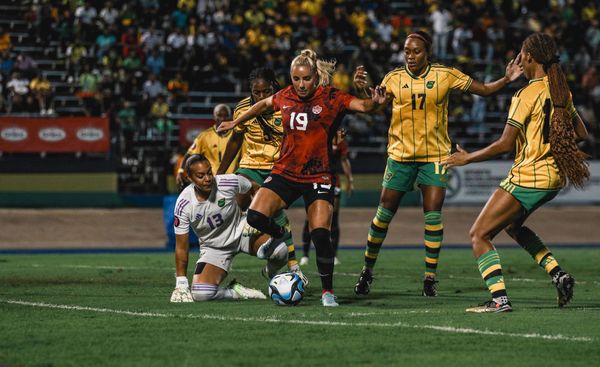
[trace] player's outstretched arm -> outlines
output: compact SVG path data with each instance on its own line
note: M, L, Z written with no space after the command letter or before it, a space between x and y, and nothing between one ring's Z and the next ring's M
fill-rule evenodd
M229 139L222 159L217 171L216 175L225 174L241 148L243 141L244 137L242 133L238 133L234 131Z
M193 302L193 298L189 288L189 285L187 277L187 272L189 244L189 234L176 234L176 248L175 252L176 268L176 285L169 300L174 303Z
M523 71L520 62L520 55L515 59L511 60L506 67L505 74L503 77L495 81L488 83L482 83L476 80L473 81L468 90L471 93L483 96L488 96L496 92L517 79L521 76Z
M263 112L272 106L272 96L271 96L256 103L249 109L235 119L231 121L225 121L221 123L217 129L217 132L220 132L230 130L238 124L245 121L258 116Z
M350 111L361 112L372 112L378 109L383 106L387 103L388 97L386 93L386 88L382 86L377 86L374 88L370 88L371 92L371 97L364 99L356 98L351 101L349 107Z
M447 168L458 166L462 166L470 163L488 160L494 157L512 150L518 134L519 130L513 126L507 124L500 138L488 146L477 151L469 153L457 144L456 147L458 151L454 153L442 162L442 167Z

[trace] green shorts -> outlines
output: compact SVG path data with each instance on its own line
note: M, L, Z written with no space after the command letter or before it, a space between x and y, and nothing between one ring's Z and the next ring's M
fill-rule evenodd
M556 189L548 190L528 188L512 184L508 177L501 182L499 186L513 196L518 201L519 201L526 214L529 214L547 202L551 200L559 193L560 189Z
M415 181L418 185L433 186L446 188L448 179L447 170L443 168L439 162L399 162L392 159L388 158L383 180L382 186L386 188L404 192L411 191L414 189Z
M271 170L254 169L246 168L238 168L236 172L236 174L242 174L260 185L262 185L265 179L271 174Z

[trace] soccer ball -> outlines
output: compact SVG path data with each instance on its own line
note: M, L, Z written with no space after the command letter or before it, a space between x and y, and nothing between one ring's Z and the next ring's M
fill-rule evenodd
M292 272L276 274L271 280L269 284L269 295L276 305L288 305L295 306L302 300L304 292L304 283L298 275Z

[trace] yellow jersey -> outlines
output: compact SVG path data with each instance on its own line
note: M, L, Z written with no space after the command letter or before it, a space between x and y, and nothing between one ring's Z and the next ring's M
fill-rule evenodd
M275 161L279 158L283 136L283 130L281 112L268 111L257 117L246 121L237 125L234 129L235 133L242 134L244 136L242 148L243 154L241 158L239 166L243 168L267 170L271 170ZM247 97L238 103L233 114L234 119L252 107L251 97Z
M554 109L551 98L547 77L530 80L528 85L516 92L512 98L508 116L507 123L519 130L516 142L516 148L515 161L509 172L508 179L512 184L524 187L538 189L549 189L554 190L562 187L559 171L551 152L549 141L550 121ZM576 117L577 113L570 98L567 108L572 118Z
M454 68L438 64L429 64L421 75L415 75L406 67L400 67L388 73L381 82L381 86L385 86L387 93L393 94L392 118L388 134L388 154L391 159L401 162L439 162L450 155L451 143L448 134L448 98L451 90L457 90L468 91L473 79Z
M214 125L200 133L195 139L192 145L187 152L188 155L203 154L210 162L214 174L219 166L225 151L229 139L232 133L229 131L221 135L217 133ZM233 173L237 168L240 157L240 153L239 151L226 172L227 173Z

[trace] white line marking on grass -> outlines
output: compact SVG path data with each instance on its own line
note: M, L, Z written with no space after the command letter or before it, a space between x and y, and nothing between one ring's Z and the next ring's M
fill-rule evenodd
M140 312L73 305L65 305L15 300L0 299L0 303L56 309L108 313L140 317L173 318L186 318L225 321L254 322L292 324L327 326L355 327L404 328L441 331L450 333L463 334L471 334L535 339L554 340L560 340L576 342L593 342L595 338L587 337L577 337L567 336L560 334L553 335L534 333L511 333L498 331L435 325L416 325L403 322L389 323L377 323L328 321L308 320L280 319L272 317L260 318L262 317L238 317L204 314L197 315L193 314L183 315L179 315L167 313L145 312Z
M515 278L504 276L505 280L509 282L525 282L540 283L551 284L551 280L550 279L546 280L539 279L525 278ZM482 278L480 277L471 277L459 276L449 275L448 278L451 279L457 279L478 280L482 280ZM583 285L589 283L586 281L581 281L577 280L576 283L577 284ZM600 284L600 282L594 281L593 282L593 283L598 284Z
M375 316L389 316L395 315L418 314L438 314L442 311L424 310L407 310L405 311L383 312L353 312L347 315L351 317Z

